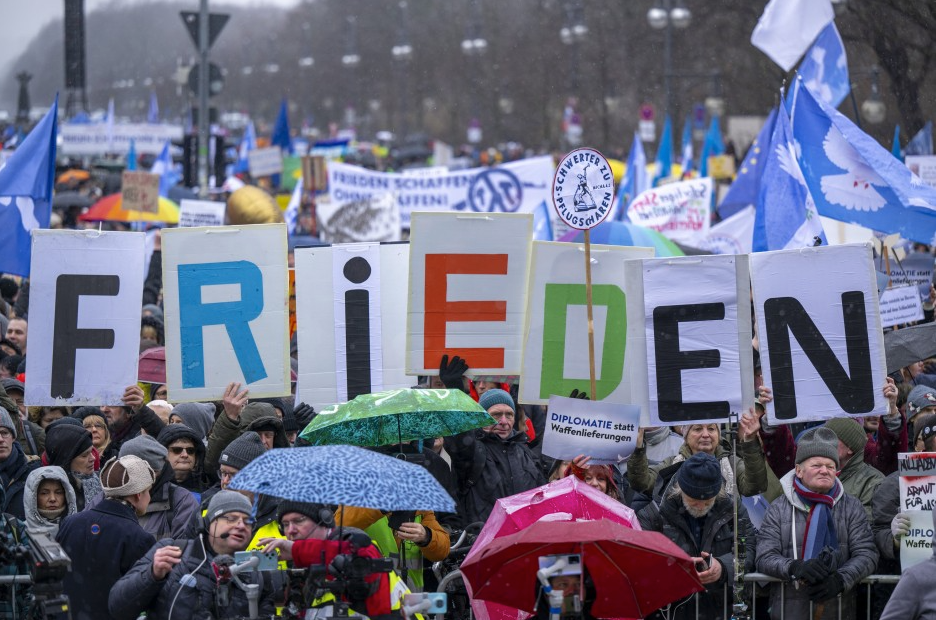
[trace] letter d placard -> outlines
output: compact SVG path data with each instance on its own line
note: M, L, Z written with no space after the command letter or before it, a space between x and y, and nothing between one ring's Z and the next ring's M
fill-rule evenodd
M290 394L289 371L288 278L286 232L284 224L166 229L162 238L164 296L166 324L166 368L170 399L174 402L220 399L228 383L239 382L249 389L251 397L282 396Z

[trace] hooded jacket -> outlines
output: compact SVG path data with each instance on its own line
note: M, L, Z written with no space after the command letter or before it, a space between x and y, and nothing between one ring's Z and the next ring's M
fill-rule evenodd
M57 533L62 520L78 511L75 491L69 482L64 470L56 466L48 466L39 468L31 472L27 478L23 497L26 526L29 533L47 533L53 539ZM43 517L38 511L37 495L39 486L45 480L55 480L61 483L65 494L65 511L59 519L55 521Z
M879 620L936 620L936 536L934 536L934 555L924 562L911 567L904 571ZM933 511L934 531L936 531L936 511Z
M466 524L486 521L498 499L519 493L546 484L546 479L527 443L527 434L514 431L508 438L502 439L497 435L480 429L445 438L445 448L452 457L453 467L458 479L459 499L464 511Z
M22 520L25 518L24 507L24 492L26 480L29 473L41 465L39 461L28 461L21 446L14 441L10 455L4 460L0 462L0 484L5 492L0 495L2 502L0 506L0 512L6 512Z
M841 596L841 617L835 600L826 601L823 619L856 618L856 587L860 581L872 573L877 564L878 554L864 508L859 500L842 491L834 500L832 514L839 546L837 552L837 571L843 582L845 589ZM790 567L794 559L802 557L802 538L805 532L809 508L793 490L794 469L780 479L783 495L770 504L757 536L757 568L759 572L788 581ZM787 618L808 618L810 603L806 587L786 583L783 604ZM781 589L779 583L771 583L770 591L771 618L780 619Z
M173 442L182 439L186 439L192 441L195 449L194 464L192 469L182 482L174 481L177 485L194 493L199 494L211 486L213 482L204 470L204 463L206 452L205 446L197 431L184 424L170 424L163 429L157 438L158 442L168 449Z

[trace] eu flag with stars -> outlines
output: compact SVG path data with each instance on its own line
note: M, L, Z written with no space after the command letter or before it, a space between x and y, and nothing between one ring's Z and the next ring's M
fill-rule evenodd
M794 95L792 124L799 162L819 213L832 219L857 224L885 234L898 233L907 239L926 244L936 243L936 189L930 187L874 139L866 134L845 116L814 96L798 79Z
M726 219L749 206L757 204L763 173L771 143L771 139L777 115L777 108L773 108L768 116L759 134L749 148L733 182L717 208L719 214L722 219Z
M58 100L57 96L51 109L26 137L0 170L0 272L28 277L30 272L31 234L32 229L49 227L55 170Z

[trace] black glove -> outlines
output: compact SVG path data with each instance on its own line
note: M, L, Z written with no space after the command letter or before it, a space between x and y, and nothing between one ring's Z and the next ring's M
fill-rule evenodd
M818 583L824 580L828 575L831 572L827 565L818 558L807 560L794 560L790 567L789 574L795 580L803 580L810 584Z
M578 399L591 400L586 392L581 392L575 388L570 394L569 398Z
M300 428L300 430L303 429L314 419L317 414L312 406L301 402L294 410L293 413Z
M439 372L439 376L440 380L447 389L455 389L464 391L463 375L469 368L466 362L458 356L454 356L449 363L448 355L443 355L440 365Z
M828 600L833 598L845 590L844 582L836 570L830 574L823 580L809 586L808 591L809 598L815 603Z
M365 548L373 544L370 538L366 533L358 531L359 532L350 531L342 534L341 539L342 541L347 542L356 550Z

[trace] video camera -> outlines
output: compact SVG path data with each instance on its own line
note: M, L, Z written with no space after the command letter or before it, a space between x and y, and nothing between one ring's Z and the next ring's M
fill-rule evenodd
M347 617L349 605L340 602L343 597L348 599L351 608L365 610L364 601L376 591L377 583L369 583L364 579L373 574L393 572L393 559L385 558L368 558L350 554L342 554L335 557L329 565L315 565L301 569L291 569L287 571L287 584L285 592L284 616L290 618L300 618L315 599L328 591L336 597L335 617Z
M40 620L71 620L69 599L64 594L62 580L71 569L71 561L60 545L43 533L26 534L26 540L17 541L13 534L13 528L17 526L10 522L6 516L0 514L0 566L15 566L17 574L10 576L0 576L0 586L19 584L30 584L33 603L24 617Z

